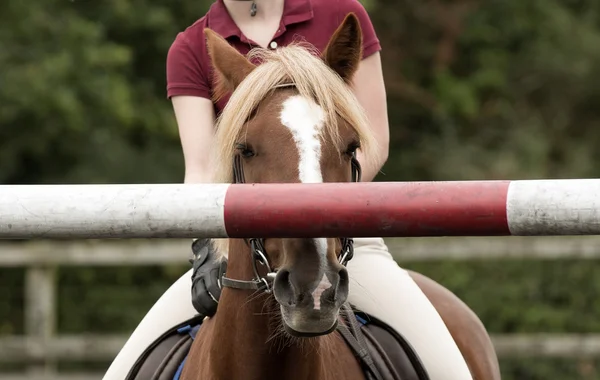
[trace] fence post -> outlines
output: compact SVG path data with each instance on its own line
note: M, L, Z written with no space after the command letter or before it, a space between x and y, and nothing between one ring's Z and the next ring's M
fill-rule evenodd
M25 330L32 356L35 358L28 368L28 372L33 375L52 374L56 372L56 362L49 360L43 357L47 354L46 346L48 341L54 336L56 324L56 288L56 267L52 266L36 266L27 268L25 282Z

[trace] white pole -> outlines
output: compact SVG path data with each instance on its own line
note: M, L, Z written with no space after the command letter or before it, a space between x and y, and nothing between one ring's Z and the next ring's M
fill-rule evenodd
M223 215L224 198L229 184L194 185L174 184L144 185L10 185L0 186L0 239L63 238L142 238L165 237L187 238L210 237L226 237Z

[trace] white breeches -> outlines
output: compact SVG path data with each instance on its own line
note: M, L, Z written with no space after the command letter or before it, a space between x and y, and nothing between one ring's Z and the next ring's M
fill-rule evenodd
M354 238L355 251L353 259L347 264L350 280L349 302L359 309L374 316L387 323L405 337L416 351L429 374L431 380L472 380L466 363L443 321L433 306L407 272L396 264L382 238ZM175 282L161 297L149 311L132 334L109 368L102 380L123 380L136 360L146 348L165 331L197 314L191 303L191 269Z

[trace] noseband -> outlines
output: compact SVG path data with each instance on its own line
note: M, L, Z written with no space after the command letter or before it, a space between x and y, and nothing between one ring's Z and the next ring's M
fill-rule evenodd
M272 284L277 273L272 267L269 261L265 247L263 238L251 238L245 240L250 247L250 251L254 274L254 278L249 281L237 280L231 279L225 276L225 267L221 268L221 285L227 287L240 289L255 290L271 293L272 289ZM353 258L354 250L352 238L342 237L341 240L342 247L338 255L338 260L344 267ZM233 163L233 175L234 183L245 183L244 173L243 173L241 155L235 155ZM352 177L352 182L360 182L361 178L361 167L354 153L351 159ZM261 276L258 269L259 265L265 267L268 273L265 276ZM224 261L223 265L227 265Z

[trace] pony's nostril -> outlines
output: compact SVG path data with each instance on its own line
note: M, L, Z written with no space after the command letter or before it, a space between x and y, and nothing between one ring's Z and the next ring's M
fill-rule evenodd
M283 284L291 285L289 280L290 272L287 270L283 269L279 271L276 277L277 277L278 281Z
M346 268L343 268L338 271L338 279L337 286L334 286L333 290L330 296L333 302L338 301L338 299L347 297L348 293L349 276Z
M295 299L294 294L293 286L290 280L290 273L288 270L282 269L277 273L274 283L274 294L276 299L282 304L289 306L294 306L296 303Z

